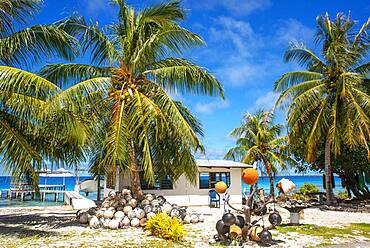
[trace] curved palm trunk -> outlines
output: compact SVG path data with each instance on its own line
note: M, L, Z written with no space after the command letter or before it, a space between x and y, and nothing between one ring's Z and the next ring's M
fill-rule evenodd
M325 180L326 192L327 204L331 205L332 203L333 205L333 196L332 179L332 175L331 160L330 155L331 157L331 143L329 137L327 137L325 145Z
M134 196L136 198L140 200L143 198L143 192L141 188L141 184L140 180L139 169L137 163L136 156L134 148L134 143L132 139L130 142L129 156L130 156L130 181L131 189Z
M274 179L272 173L270 162L268 160L264 159L264 164L269 177L270 185L270 195L274 196Z

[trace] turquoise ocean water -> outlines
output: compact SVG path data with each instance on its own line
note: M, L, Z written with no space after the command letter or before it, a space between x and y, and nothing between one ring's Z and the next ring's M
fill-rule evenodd
M23 206L53 206L62 204L62 199L56 203L51 194L45 202L38 201L26 200L21 202L20 200L11 200L5 199L4 193L0 199L0 207ZM323 191L322 176L275 176L275 185L280 179L285 178L292 180L296 185L297 189L302 186L305 182L313 183L319 187L321 191ZM76 177L67 177L64 179L61 177L50 177L46 178L42 177L40 179L40 184L56 185L65 184L66 186L66 190L74 190L74 186L76 181ZM0 176L0 190L9 189L10 183L10 176ZM261 187L265 189L265 193L269 191L269 182L268 177L260 177L258 183L258 187ZM335 184L336 186L334 190L335 191L343 190L339 177L335 177ZM89 194L88 198L92 199L96 199L96 193L94 194ZM85 176L80 176L80 182L91 177ZM243 188L249 190L249 186L243 183ZM83 195L85 193L79 192Z

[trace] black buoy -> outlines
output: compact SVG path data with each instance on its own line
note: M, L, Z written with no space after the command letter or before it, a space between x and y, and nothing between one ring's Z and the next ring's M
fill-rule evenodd
M230 227L226 225L225 224L223 221L224 220L219 220L216 224L216 229L218 233L218 234L222 234L223 235L229 232Z
M259 233L259 237L261 242L265 244L270 244L272 240L272 234L266 229L265 229Z
M222 217L222 220L225 225L229 226L234 224L236 220L235 216L233 214L229 213L225 213Z
M243 216L239 215L237 215L236 218L235 223L233 224L235 224L241 228L243 228L245 224L245 220Z
M268 220L269 218L269 222L274 226L280 225L282 222L282 218L278 212L274 212L270 214Z

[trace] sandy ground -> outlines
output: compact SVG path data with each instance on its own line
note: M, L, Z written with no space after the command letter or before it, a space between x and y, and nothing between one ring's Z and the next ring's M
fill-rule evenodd
M172 243L156 238L150 236L140 228L129 228L117 230L109 230L103 229L95 230L79 224L75 219L75 211L67 207L40 207L36 208L4 208L0 209L0 247L152 247L211 247L219 244L209 243L213 240L212 238L216 233L215 228L215 224L222 215L222 209L209 209L208 207L194 208L194 211L205 214L205 222L186 226L188 233L184 242L179 244ZM276 230L273 230L274 245L271 247L315 247L328 245L325 247L370 247L370 239L361 236L343 237L335 237L329 241L325 240L321 237L301 234L295 232L291 232L284 234ZM307 224L313 224L321 226L334 227L339 227L348 225L351 223L370 223L370 214L327 211L322 211L316 208L311 208L304 211L304 218L300 223ZM283 218L283 223L289 223L289 213L283 209L278 209ZM245 247L259 247L259 244L250 241Z

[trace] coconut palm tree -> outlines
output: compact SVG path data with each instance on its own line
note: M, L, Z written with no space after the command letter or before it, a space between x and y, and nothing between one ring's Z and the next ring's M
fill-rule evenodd
M27 68L47 57L56 56L66 59L73 59L76 48L76 39L58 27L63 21L50 25L37 25L26 29L27 20L40 10L42 2L34 0L2 0L0 4L0 141L1 164L5 165L6 170L19 178L24 175L28 175L33 178L35 183L38 181L34 169L40 166L45 159L51 159L55 161L62 159L69 161L75 160L69 151L76 149L70 137L76 132L69 133L64 130L56 131L62 128L61 121L69 119L66 113L59 112L55 109L48 113L43 111L49 99L62 90L56 85L32 73L15 67ZM74 126L72 121L69 126Z
M288 156L287 153L286 137L281 135L283 126L278 124L273 124L273 113L270 112L258 111L256 115L246 114L243 118L241 126L236 128L231 132L230 136L237 139L236 142L236 146L230 149L225 156L226 159L231 159L242 162L242 163L251 164L255 162L262 162L270 180L270 195L274 195L274 182L273 173L278 173L278 165L282 169L286 169L289 162L290 163L296 162Z
M370 70L370 63L365 61L370 47L369 32L370 19L357 30L355 23L351 18L339 13L333 21L327 14L317 17L317 31L315 37L317 43L322 45L321 53L317 55L310 49L301 44L292 43L285 53L284 58L286 62L296 61L307 70L288 72L275 82L275 90L281 93L276 105L283 106L286 102L289 106L287 112L287 120L289 136L289 141L293 143L303 137L306 145L306 159L309 163L316 158L317 147L324 143L325 153L326 195L328 203L332 203L333 199L332 182L331 151L336 155L340 154L343 143L353 147L361 142L368 150L369 134L369 110L370 98L367 93L369 86L367 82Z
M71 88L67 89L59 99L64 104L70 105L77 110L90 105L91 120L94 124L91 139L91 151L99 156L91 163L98 167L96 161L102 164L109 178L113 178L117 171L129 172L131 188L135 196L139 198L142 196L140 172L143 172L143 178L152 185L159 174L167 174L177 177L184 172L191 180L195 181L196 165L192 152L203 148L198 138L201 129L197 120L193 117L188 109L179 102L173 100L167 92L223 96L223 91L219 82L209 72L190 61L180 57L186 49L204 44L203 40L197 35L179 25L180 21L184 20L185 14L178 1L158 4L146 8L139 12L129 6L122 0L113 0L119 10L116 23L100 29L97 23L89 25L80 17L68 23L70 32L79 32L83 49L91 54L91 65L77 64L60 64L48 65L41 71L41 75L55 82L62 83L66 81L76 83Z

